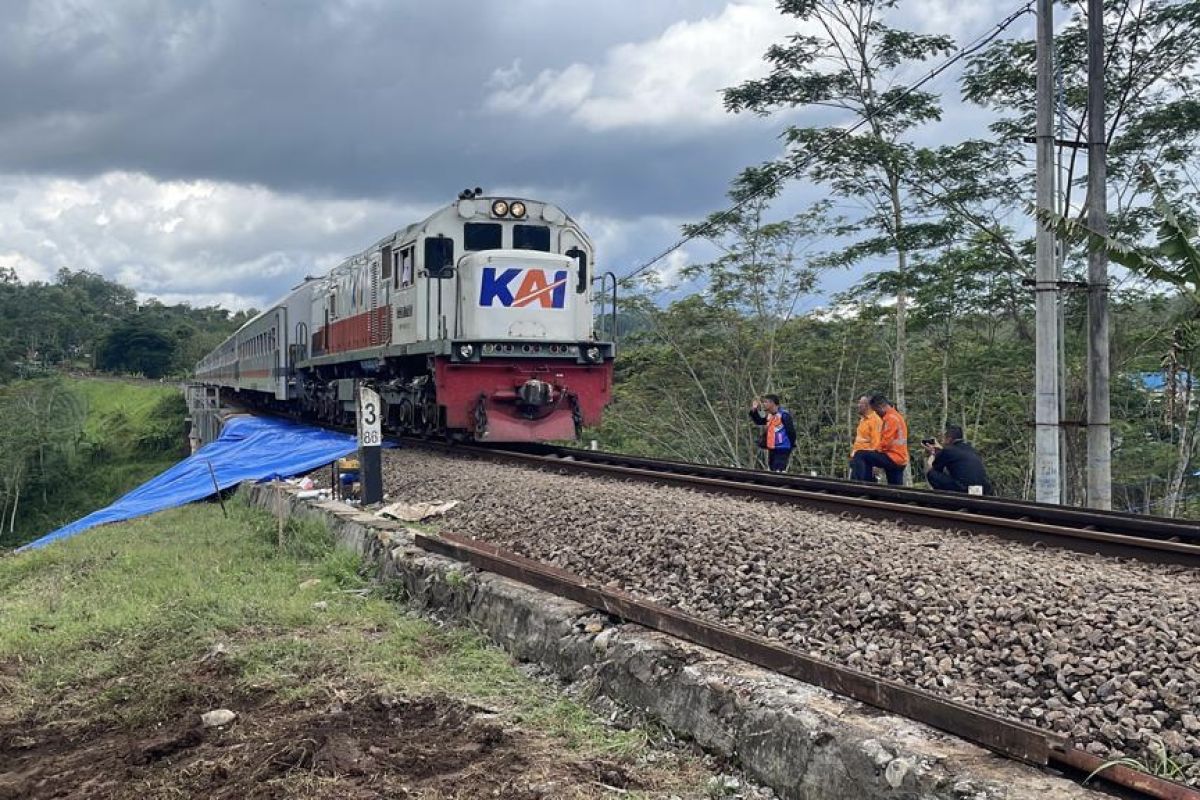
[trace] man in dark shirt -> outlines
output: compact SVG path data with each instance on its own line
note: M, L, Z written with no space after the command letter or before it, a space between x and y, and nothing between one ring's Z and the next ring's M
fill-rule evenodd
M993 495L993 489L980 456L969 443L964 441L961 426L948 426L942 437L941 447L931 443L923 443L929 456L929 467L926 473L926 479L932 488L945 491L968 492L970 486L980 486L984 495Z

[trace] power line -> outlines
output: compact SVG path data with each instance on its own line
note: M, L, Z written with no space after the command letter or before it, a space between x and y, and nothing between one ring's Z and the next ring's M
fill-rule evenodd
M995 27L960 49L945 61L927 73L924 77L888 102L865 115L856 123L844 129L840 136L813 152L799 164L783 169L759 189L718 214L714 219L700 225L665 249L618 280L618 284L625 284L689 242L701 236L720 222L736 213L753 200L776 188L786 180L802 172L818 158L843 139L873 121L875 117L899 103L944 72L956 63L978 51L995 39L1022 16L1030 11L1036 0L1029 0L1025 4L999 22Z

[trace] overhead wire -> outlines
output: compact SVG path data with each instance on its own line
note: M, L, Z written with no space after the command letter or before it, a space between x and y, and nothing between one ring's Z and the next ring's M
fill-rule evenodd
M887 102L865 114L855 123L843 129L841 135L830 141L824 146L812 152L799 163L781 170L761 187L690 231L658 254L644 262L617 280L618 285L626 284L691 241L699 238L723 221L735 214L754 200L775 189L787 180L801 173L836 144L871 122L878 116L898 104L936 78L959 61L975 53L994 40L1021 17L1032 10L1036 0L1028 0L1019 8L1005 17L986 33L979 36L971 43L960 48L946 60L927 73L921 79Z

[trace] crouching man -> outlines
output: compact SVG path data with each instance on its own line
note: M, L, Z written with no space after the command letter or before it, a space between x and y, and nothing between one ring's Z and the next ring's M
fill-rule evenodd
M942 437L940 446L931 440L923 440L927 456L926 479L932 488L944 491L969 492L971 486L979 486L984 495L993 495L993 488L980 456L970 444L963 440L963 430L957 426L948 426Z

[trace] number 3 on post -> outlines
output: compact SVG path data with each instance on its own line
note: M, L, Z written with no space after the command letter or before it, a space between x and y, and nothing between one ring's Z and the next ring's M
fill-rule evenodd
M360 452L361 482L362 490L361 501L363 505L381 502L383 498L381 460L380 447L382 439L381 425L382 405L380 395L373 389L361 383L358 386L358 441Z

